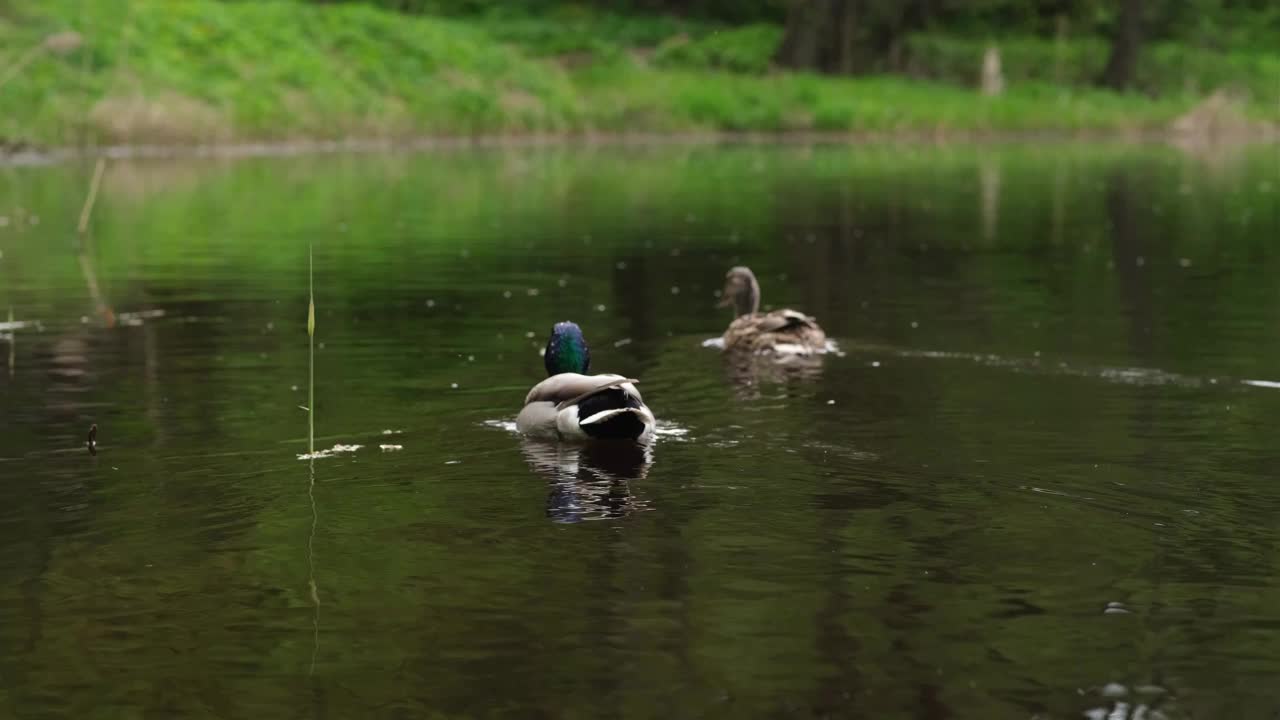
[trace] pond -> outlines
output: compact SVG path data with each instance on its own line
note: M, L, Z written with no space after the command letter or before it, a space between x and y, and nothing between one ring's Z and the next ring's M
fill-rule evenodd
M794 145L453 149L416 153L110 162L83 238L76 232L93 162L3 167L0 178L0 479L0 703L18 717L857 717L902 718L1259 717L1280 704L1280 550L1277 424L1280 420L1280 151L1264 147L1210 155L1159 146L1018 144L974 147ZM528 445L509 430L528 388L545 374L539 354L553 322L571 318L585 329L594 370L636 377L661 431L646 456ZM807 373L732 370L704 341L723 332L731 313L715 307L726 269L740 263L756 270L767 305L812 313L840 348ZM314 256L314 401L309 399L308 253ZM306 460L310 402L320 458ZM96 455L84 446L90 425L98 425Z

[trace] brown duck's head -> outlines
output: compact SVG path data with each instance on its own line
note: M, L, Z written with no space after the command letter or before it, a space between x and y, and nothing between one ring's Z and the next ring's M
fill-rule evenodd
M736 316L747 315L753 315L758 312L760 301L760 288L756 278L750 269L744 266L736 266L728 271L726 275L726 281L719 307L733 306Z

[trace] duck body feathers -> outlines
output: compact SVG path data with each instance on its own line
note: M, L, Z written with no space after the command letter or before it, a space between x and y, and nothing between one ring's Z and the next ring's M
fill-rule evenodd
M613 374L588 375L573 373L560 373L547 378L533 387L526 396L525 404L516 421L518 431L530 437L569 440L624 439L648 442L654 434L655 420L635 386L636 380Z
M809 355L825 353L828 348L827 337L814 318L794 310L782 309L766 313L744 314L734 319L722 336L725 352L785 355Z

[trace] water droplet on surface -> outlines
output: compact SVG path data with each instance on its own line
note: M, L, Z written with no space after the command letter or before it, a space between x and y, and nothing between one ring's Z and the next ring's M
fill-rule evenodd
M1109 601L1104 610L1104 614L1131 614L1131 611L1127 609L1123 603L1116 601Z
M603 304L599 304L595 306L595 310L599 312L603 312L606 310L606 306Z
M432 299L428 299L425 304L426 304L426 307L431 308L435 307L436 302Z
M670 293L673 295L678 295L680 292L680 288L677 286L672 286L670 289Z
M876 368L880 367L882 364L878 361L874 361L871 363L871 367Z
M835 405L835 400L833 399L829 399L826 404L829 405Z
M1179 263L1180 267L1187 268L1192 266L1192 262L1189 258L1180 258Z
M919 326L917 321L912 321L910 324L912 328L918 328Z
M503 292L503 297L506 299L510 299L512 295L512 294L509 290Z
M454 382L450 384L450 388L452 389L456 389L459 387L458 383Z

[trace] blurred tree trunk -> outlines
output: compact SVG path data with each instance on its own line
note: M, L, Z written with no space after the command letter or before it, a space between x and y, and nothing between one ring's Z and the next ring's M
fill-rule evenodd
M776 56L779 65L794 69L850 74L862 69L862 57L865 53L858 43L860 0L792 0L788 13L784 37Z
M1128 89L1133 83L1142 36L1143 0L1121 0L1120 14L1114 34L1109 58L1100 80L1102 85L1118 90Z

